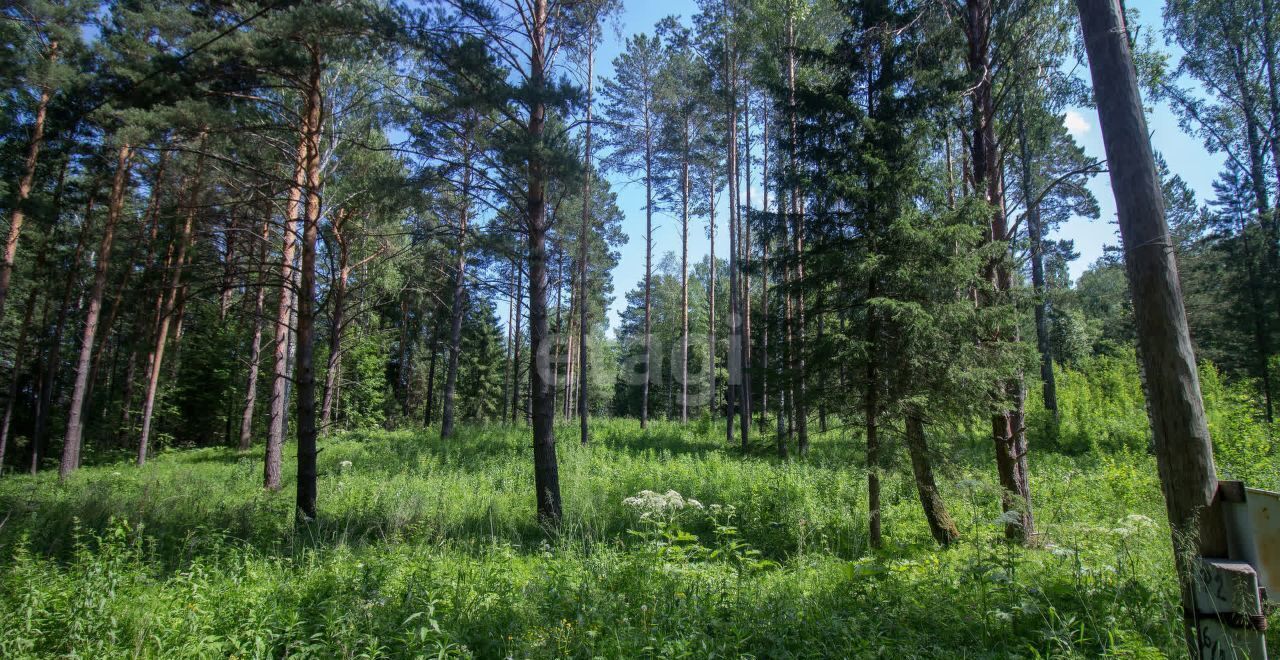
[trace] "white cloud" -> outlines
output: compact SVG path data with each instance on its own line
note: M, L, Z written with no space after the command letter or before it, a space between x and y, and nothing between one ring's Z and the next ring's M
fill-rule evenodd
M1087 119L1078 112L1072 110L1068 110L1065 115L1063 125L1072 136L1078 139L1090 131L1091 126Z

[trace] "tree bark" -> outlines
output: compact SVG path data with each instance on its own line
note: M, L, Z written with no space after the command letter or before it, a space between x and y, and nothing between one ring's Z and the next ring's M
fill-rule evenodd
M929 449L924 430L923 417L919 410L910 410L905 420L906 428L906 440L917 491L932 535L939 545L948 546L958 540L959 532L947 508L935 481Z
M990 32L992 19L991 0L967 0L966 5L969 73L974 77L972 94L972 154L975 190L980 191L990 209L990 230L986 239L992 243L1008 243L1007 219L1003 203L1003 186L995 127L996 114L992 68ZM1018 520L1007 523L1005 534L1010 540L1025 542L1033 538L1035 533L1031 507L1029 478L1026 467L1026 443L1022 404L1022 377L1021 372L996 384L997 409L992 414L992 434L1000 483L1003 491L1002 507L1005 512L1016 512ZM1007 252L988 264L985 272L997 297L1012 290L1012 277ZM998 335L989 339L994 342L1018 340L1002 338Z
M317 514L317 437L314 356L314 334L316 271L316 251L321 207L320 141L324 110L320 84L322 66L319 46L312 44L308 47L311 68L307 91L309 113L307 143L304 225L302 239L301 284L297 302L297 394L296 403L298 448L297 457L296 515L299 522L314 520Z
M689 121L686 117L683 128L683 151L681 165L681 366L681 424L688 424L688 356L689 352L688 277L688 263L689 253L688 248L690 213L690 176L691 146Z
M33 186L40 148L42 146L45 122L52 91L48 85L42 85L23 168L10 218L10 222L4 249L3 259L0 263L0 319L2 319L15 261L17 249L25 218L25 206ZM56 59L59 45L57 41L52 41L49 46L48 57L51 63Z
M716 225L715 202L715 185L714 174L710 174L708 183L709 235L709 277L708 300L708 366L709 410L711 419L715 420L718 414L718 406L717 401L719 397L716 381L716 281L717 264L715 253L715 235Z
M1054 419L1059 418L1056 394L1056 381L1053 366L1054 361L1048 326L1048 307L1044 266L1042 221L1039 202L1033 198L1035 181L1031 159L1031 152L1028 146L1023 104L1020 97L1017 119L1022 166L1021 185L1026 207L1026 217L1030 248L1032 284L1035 296L1035 323L1040 364L1043 402L1045 409L1051 411Z
M252 447L252 432L261 362L263 323L263 316L265 312L265 296L266 290L265 275L267 266L268 250L267 246L270 239L270 221L269 212L264 220L261 236L260 255L258 263L259 272L255 298L253 329L250 347L249 369L247 377L245 400L242 413L238 450L247 451Z
M146 461L155 402L165 349L167 344L169 327L174 318L175 307L182 288L182 274L197 212L201 204L202 179L204 164L203 146L201 147L188 200L188 206L181 234L177 237L176 256L173 262L174 266L151 353L148 357L149 368L144 398L141 433L137 450L136 465L141 468Z
M763 106L762 131L762 209L764 216L761 243L762 252L761 267L761 308L762 312L761 339L761 370L760 425L764 429L768 412L769 372L770 367L769 356L769 329L770 325L769 292L769 281L771 266L769 262L769 248L771 242L769 224L773 221L769 209L769 109L770 103L766 102ZM785 457L785 445L780 445L780 455Z
M83 429L83 417L89 373L109 264L109 259L114 239L114 232L122 212L128 181L133 150L131 145L125 144L119 148L116 167L108 209L108 215L98 253L94 279L85 320L75 382L69 407L67 428L59 471L60 480L64 480L80 466Z
M583 188L583 206L579 242L579 288L581 299L579 304L578 381L578 409L581 445L586 445L589 441L588 415L589 411L588 347L589 329L589 243L593 205L592 198L593 155L592 142L592 118L594 87L594 65L596 30L593 24L588 30L588 49L587 54L588 72L584 159L586 166Z
M652 313L652 247L653 235L652 222L653 200L653 173L652 169L654 153L652 134L650 96L646 94L643 108L645 128L645 214L646 218L645 239L644 319L642 404L641 409L641 429L647 428L648 421L651 373Z
M1265 229L1273 218L1264 171L1265 154L1262 143L1261 124L1257 111L1257 102L1252 93L1246 70L1247 64L1242 43L1234 43L1233 48L1236 59L1233 68L1242 97L1241 103L1246 126L1246 138L1249 154L1249 175L1254 194L1259 223ZM1250 301L1255 322L1254 349L1257 354L1255 369L1262 385L1265 417L1268 423L1274 422L1273 394L1270 377L1270 332L1265 304L1253 276L1253 263L1250 258L1246 265L1250 282ZM1242 227L1241 238L1247 243L1247 225Z
M752 211L751 196L751 133L750 110L751 94L748 82L743 95L743 116L744 156L743 160L745 201L739 213L740 217L739 237L741 242L740 257L741 282L740 307L742 315L741 366L742 379L741 390L740 423L741 448L744 453L749 449L752 402L752 392L751 375L752 371L751 292L751 245L750 220Z
M468 144L464 148L464 166L457 240L457 253L452 301L448 369L447 369L442 412L441 439L448 439L454 435L455 396L457 385L461 347L463 318L465 314L466 294L466 265L467 260L466 243L468 229L469 199L471 192L471 180L472 154L469 130L467 138Z
M879 361L880 357L880 337L879 320L874 307L868 306L866 313L865 343L867 348L866 377L864 396L864 409L868 492L869 542L874 550L882 547L880 473L881 464L879 436L880 386ZM868 302L878 295L876 282L874 278L868 280L867 295Z
M547 178L545 156L536 148L531 151L528 166L527 218L529 275L530 377L535 481L538 520L543 524L557 526L562 518L562 508L554 434L554 395L547 377L550 366L548 362L547 265L546 238L549 228L545 196ZM542 92L547 87L548 45L548 0L533 0L530 21L531 35L530 81L533 89ZM546 106L540 97L530 104L527 132L532 146L540 147L544 141Z
M792 402L798 451L802 455L807 455L809 447L807 427L807 406L805 350L805 309L803 292L798 290L793 294L794 302L794 345L790 353L792 388ZM788 43L788 103L790 119L790 153L792 177L798 176L798 123L796 89L796 45L793 14L789 13L787 21ZM792 249L795 262L792 284L797 290L802 285L804 278L804 231L803 206L796 184L793 180L791 200Z
M726 144L728 153L726 157L728 197L729 255L729 302L727 367L728 381L726 385L726 446L732 447L734 443L734 428L738 390L741 382L740 365L741 353L740 338L738 251L737 237L739 212L738 203L738 137L737 133L738 105L736 82L736 54L732 38L732 21L729 0L724 0L723 5L725 15L724 36L727 127Z
M1166 224L1163 195L1154 160L1121 7L1116 0L1077 0L1119 221L1132 299L1140 356L1147 379L1146 395L1156 457L1171 527L1175 561L1179 572L1183 607L1193 612L1194 556L1225 557L1227 553L1224 522L1216 503L1218 487L1211 441L1204 412L1197 367L1187 323L1172 241ZM1194 628L1187 620L1186 633L1192 657L1199 657Z
M76 279L79 274L79 267L91 226L96 197L97 182L92 182L90 189L76 246L63 284L62 297L49 346L48 355L44 363L32 439L30 473L34 475L38 470L49 420L55 386L61 366L61 350L73 293L76 289Z
M440 319L437 314L433 324L430 348L431 356L429 361L424 422L424 427L430 427L434 417L435 383L436 368L439 351Z
M516 271L518 267L513 258L511 266L511 271L507 283L508 313L506 319L506 337L504 371L504 388L502 402L502 413L500 419L504 421L508 418L508 402L512 400L511 392L514 384L513 353L513 323L515 311L516 285Z
M309 95L304 98L296 158L293 184L290 189L284 212L279 295L273 345L273 366L274 370L269 408L269 425L264 462L264 489L275 491L281 489L281 464L287 424L290 369L290 348L293 332L291 320L294 303L294 263L297 244L296 223L307 175L306 168L311 113Z
M516 263L517 275L515 305L515 325L513 331L514 344L513 349L511 407L511 423L516 423L521 411L520 361L521 361L523 313L524 305L523 301L524 295L524 270Z
M1280 185L1280 72L1277 63L1275 30L1279 27L1276 23L1274 0L1261 0L1263 25L1261 29L1264 59L1266 68L1269 114L1271 129L1270 141L1272 156L1272 164L1277 185ZM1267 243L1266 252L1268 260L1268 266L1272 273L1280 277L1280 207L1273 207L1268 215L1264 217L1264 226L1267 230Z
M23 316L15 349L11 381L2 422L0 422L0 476L3 476L5 455L10 433L13 412L20 390L23 361L26 356L27 348L27 341L35 308L39 287L33 287L29 293L24 306ZM43 246L37 261L37 273L42 273L45 259L45 250Z
M329 350L322 396L320 429L327 430L332 420L333 407L341 364L342 338L345 322L345 309L348 283L351 273L349 240L344 231L347 218L346 209L340 209L335 218L332 229L338 249L338 272L331 285L332 310L330 316L329 339Z

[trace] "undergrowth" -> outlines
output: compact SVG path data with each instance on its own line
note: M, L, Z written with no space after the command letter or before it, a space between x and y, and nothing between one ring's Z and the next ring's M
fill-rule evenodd
M944 492L962 534L961 544L943 551L933 544L905 470L894 470L884 479L886 547L875 553L866 546L865 479L856 439L837 429L817 438L810 459L790 462L728 450L714 427L597 420L589 447L562 439L559 449L566 518L558 531L536 526L527 429L496 426L466 428L447 444L430 432L380 432L337 436L322 441L319 521L294 528L291 492L262 492L260 456L219 449L167 451L140 470L121 462L84 468L60 485L55 475L5 476L0 485L0 657L692 657L1159 657L1184 655L1168 538L1153 460L1126 447L1080 456L1033 452L1031 466L1040 544L1031 550L1004 544L994 479L986 458L939 437L939 446L958 447L938 465ZM567 425L560 438L577 439Z

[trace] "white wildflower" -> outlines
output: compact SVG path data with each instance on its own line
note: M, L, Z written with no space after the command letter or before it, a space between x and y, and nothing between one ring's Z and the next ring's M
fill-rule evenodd
M636 495L623 499L623 505L636 510L643 516L658 514L673 514L686 508L703 509L703 505L696 499L686 498L676 491L668 490L664 495L648 490L644 490Z

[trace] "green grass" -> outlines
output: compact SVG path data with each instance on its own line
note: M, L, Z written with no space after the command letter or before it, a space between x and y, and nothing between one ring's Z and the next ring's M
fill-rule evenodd
M213 449L166 452L140 470L120 461L84 468L63 485L51 474L0 478L0 657L408 657L421 656L532 657L1158 657L1183 654L1168 538L1152 460L1130 452L1078 458L1040 453L1031 456L1036 512L1046 547L1029 551L1001 543L993 468L983 445L957 441L939 472L964 539L958 547L940 551L929 536L902 459L884 482L886 547L874 554L866 546L865 481L856 439L836 430L817 440L810 460L787 462L724 450L722 433L705 422L687 427L656 422L646 434L634 422L605 420L593 424L595 444L580 448L570 427L561 428L559 453L566 519L555 534L535 525L528 430L499 427L468 428L453 442L414 432L353 434L324 440L320 457L320 521L299 530L292 525L292 492L262 492L260 455ZM622 500L645 489L681 492L708 507L645 520Z

